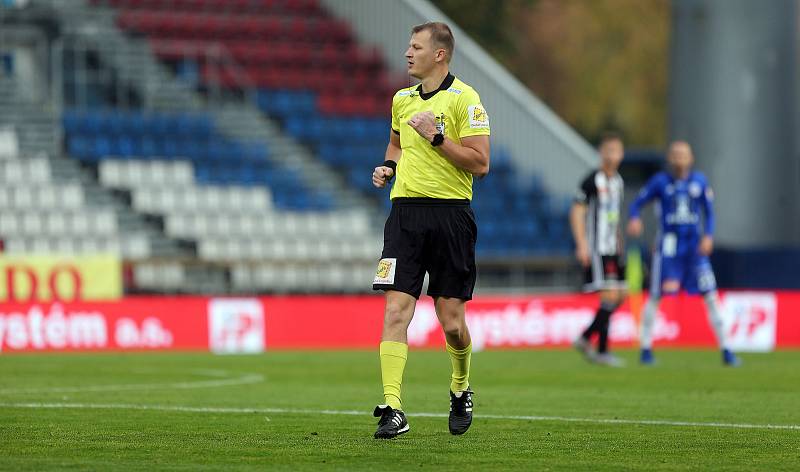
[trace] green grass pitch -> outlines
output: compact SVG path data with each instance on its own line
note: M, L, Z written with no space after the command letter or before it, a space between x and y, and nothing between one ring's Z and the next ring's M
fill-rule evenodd
M215 356L208 354L89 354L0 356L0 470L440 470L770 470L800 470L800 351L743 355L744 365L739 369L724 368L716 351L658 351L659 365L649 369L636 365L634 351L621 352L630 366L617 370L585 364L573 351L490 351L473 354L472 385L475 391L475 420L468 434L453 438L447 428L449 361L445 352L411 351L402 393L412 431L394 440L374 440L372 410L381 399L378 359L376 352L274 352L251 356Z

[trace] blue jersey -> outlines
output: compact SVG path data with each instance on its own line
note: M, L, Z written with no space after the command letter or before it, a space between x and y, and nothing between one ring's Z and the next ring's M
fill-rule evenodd
M630 207L629 218L639 218L642 207L652 200L657 199L657 213L660 223L660 235L673 234L680 240L697 240L701 234L713 235L714 229L713 193L704 175L696 171L692 171L687 179L677 179L666 172L660 172L650 179Z
M712 268L708 257L700 254L698 250L700 234L713 235L714 228L713 193L704 175L693 170L686 179L677 179L665 172L661 172L650 179L630 207L629 218L639 218L642 207L652 200L657 200L657 212L660 223L659 235L651 266L651 294L659 296L662 291L662 284L667 281L676 281L690 293L707 293L716 289L716 283Z

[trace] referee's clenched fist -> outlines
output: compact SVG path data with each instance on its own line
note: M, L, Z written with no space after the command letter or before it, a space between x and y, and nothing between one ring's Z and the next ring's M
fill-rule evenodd
M372 180L373 184L378 188L383 188L394 176L394 171L391 167L387 166L379 166L374 169L372 176Z

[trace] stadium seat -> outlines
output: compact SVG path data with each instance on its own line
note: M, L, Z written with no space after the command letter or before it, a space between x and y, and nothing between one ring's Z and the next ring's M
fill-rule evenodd
M408 78L390 75L377 49L359 46L348 24L329 15L317 0L111 0L105 3L121 8L117 21L121 28L147 36L157 56L181 71L187 60L194 62L199 90L211 84L238 89L239 81L229 70L203 61L204 52L214 44L221 44L259 87L254 100L261 111L279 122L285 133L306 145L322 161L337 171L357 190L376 199L385 210L389 208L388 191L374 188L362 172L382 160L390 130L389 112L392 94L398 89L408 86ZM185 158L191 160L195 184L251 186L266 186L272 189L272 203L278 208L309 212L329 210L335 205L333 196L309 190L296 174L273 163L265 144L231 142L215 135L212 122L193 114L146 116L68 113L63 118L69 152L85 162L97 162L110 153L126 158L160 156L166 159ZM490 176L475 181L473 207L480 225L479 252L489 251L493 254L533 254L547 246L563 252L569 251L568 204L552 201L543 183L537 177L523 183L506 150L494 147ZM242 234L251 232L251 225L245 223Z

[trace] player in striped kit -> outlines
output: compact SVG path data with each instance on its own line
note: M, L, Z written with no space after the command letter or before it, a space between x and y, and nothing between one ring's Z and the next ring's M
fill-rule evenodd
M609 319L625 298L624 270L621 261L622 244L619 225L624 191L624 185L618 169L624 155L624 146L620 135L606 132L601 139L599 146L601 165L599 169L593 171L582 181L570 213L570 221L576 245L576 257L585 270L585 281L584 290L588 292L599 292L601 303L590 326L574 341L574 345L589 361L608 366L622 366L622 361L608 352ZM591 349L591 338L596 334L598 339L597 352Z

